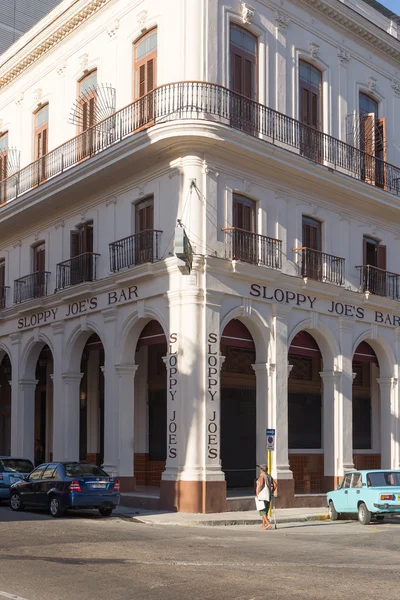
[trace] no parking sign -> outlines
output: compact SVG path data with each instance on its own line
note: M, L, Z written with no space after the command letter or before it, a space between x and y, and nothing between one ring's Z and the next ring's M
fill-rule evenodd
M274 451L275 447L275 429L267 429L266 432L266 450L269 451Z

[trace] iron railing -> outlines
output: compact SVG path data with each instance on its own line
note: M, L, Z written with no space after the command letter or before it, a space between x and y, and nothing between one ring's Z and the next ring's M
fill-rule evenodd
M276 269L282 269L282 241L238 228L232 228L225 228L221 230L225 232L225 257L234 260L238 260L257 265L261 265Z
M50 273L45 271L38 271L20 278L14 281L14 302L15 304L23 302L30 299L39 298L47 295L47 284Z
M332 283L340 286L344 284L345 264L345 259L320 251L305 247L293 248L294 251L300 254L300 262L301 276L319 281Z
M396 300L400 300L400 275L395 273L391 272L369 265L355 266L359 270L360 278L360 286L362 292L390 298Z
M153 262L159 259L159 242L162 231L158 230L146 230L144 231L127 237L112 243L109 245L110 257L110 271L116 272L124 268L128 268L139 264Z
M216 84L197 82L182 82L163 85L50 152L46 155L4 180L0 185L0 203L8 202L101 152L134 133L154 125L174 120L197 119L220 123L245 132L250 135L291 151L304 157L396 194L400 194L400 168L395 166L285 115Z
M9 286L0 286L0 309L4 309L6 306L6 295L7 291L9 288Z
M97 259L99 254L87 252L57 264L56 273L56 291L62 289L85 282L88 282L96 280L97 264Z

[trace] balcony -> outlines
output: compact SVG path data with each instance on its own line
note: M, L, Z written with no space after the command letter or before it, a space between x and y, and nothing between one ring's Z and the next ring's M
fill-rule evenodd
M231 260L237 260L256 265L264 266L275 269L282 269L282 242L279 240L237 228L224 228L225 238L225 257Z
M7 291L9 288L9 286L0 286L0 309L4 309L6 306L6 297Z
M35 272L20 278L14 281L14 303L18 304L31 299L40 298L47 295L47 285L49 273L50 272L40 271Z
M363 265L355 267L359 270L361 291L366 294L372 294L397 300L400 300L400 275L395 273L391 272L369 265Z
M87 252L62 262L57 265L56 276L56 291L85 282L88 282L96 280L97 259L100 254L91 253Z
M102 121L83 133L60 146L43 157L2 181L0 188L0 204L14 199L111 147L133 134L151 126L176 120L198 119L222 124L241 131L313 161L338 170L351 177L398 195L400 191L400 168L390 164L274 110L244 97L216 84L196 82L182 82L163 85Z
M159 259L159 242L162 231L158 230L147 230L127 237L110 244L110 268L111 272L117 272L122 269L145 263L150 263Z
M344 284L344 277L345 259L306 247L293 248L293 251L299 253L300 257L300 261L301 277L314 280L331 283L340 286Z

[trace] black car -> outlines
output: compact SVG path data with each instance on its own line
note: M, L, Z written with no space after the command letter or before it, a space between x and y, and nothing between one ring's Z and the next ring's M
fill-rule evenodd
M9 491L10 505L13 511L19 511L27 507L48 509L53 517L58 517L63 515L67 509L98 509L101 515L109 517L120 501L120 484L117 478L109 477L107 473L96 465L78 462L71 462L59 463L54 462L42 464L22 480L12 485Z

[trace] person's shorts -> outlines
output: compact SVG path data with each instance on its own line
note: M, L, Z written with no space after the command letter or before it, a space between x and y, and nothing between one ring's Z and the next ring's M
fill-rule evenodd
M259 514L260 516L267 515L269 511L270 503L270 501L265 501L264 504L265 504L265 508L261 510L259 510Z

